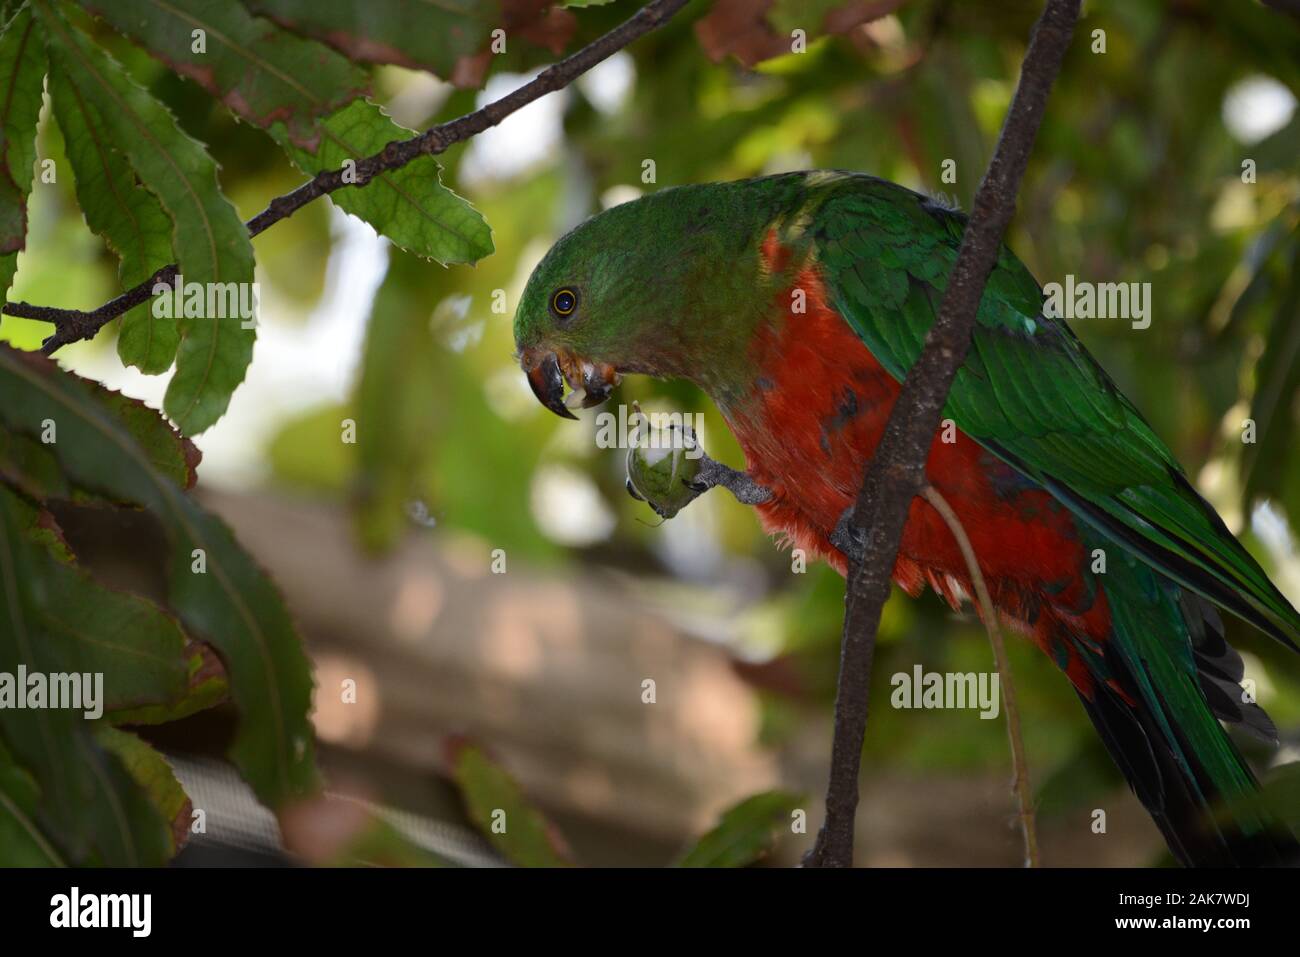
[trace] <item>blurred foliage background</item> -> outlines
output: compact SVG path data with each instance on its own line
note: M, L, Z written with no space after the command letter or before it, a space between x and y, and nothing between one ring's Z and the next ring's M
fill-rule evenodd
M667 186L815 167L866 171L967 205L990 157L1039 3L1022 0L913 0L879 4L881 17L840 28L841 3L699 3L570 87L442 155L443 180L477 207L491 227L496 252L472 266L440 267L394 248L366 225L319 201L255 239L262 324L251 370L222 421L196 439L205 456L198 485L243 536L238 514L252 500L282 503L256 513L268 524L298 505L338 522L362 566L401 561L413 539L459 556L503 552L511 570L491 586L503 595L526 569L578 588L578 619L615 633L618 626L587 612L590 589L617 592L628 616L651 615L728 662L755 704L756 718L730 746L768 760L768 784L820 794L842 615L843 582L825 566L796 573L747 509L715 491L663 525L623 491L624 453L595 447L595 422L565 423L536 405L512 357L512 310L532 265L565 230L606 206ZM1092 0L1051 98L1008 241L1040 281L1150 282L1153 320L1145 330L1118 320L1077 320L1077 331L1292 600L1300 602L1300 401L1300 21L1257 4L1193 0ZM899 711L887 706L895 671L988 671L992 655L978 622L927 596L890 600L881 626L864 773L864 855L883 863L1009 863L1016 859L1005 726L961 711ZM1158 861L1163 853L1061 675L1030 647L1011 647L1049 864ZM98 22L95 35L215 156L224 190L246 219L303 180L274 142ZM69 176L34 194L12 299L90 309L118 292L117 263L83 224ZM374 97L401 125L420 130L502 95L554 55L543 46L492 59L482 89L458 89L425 73L391 65L374 67ZM325 561L291 524L276 528L264 555L255 535L245 542L281 582L313 645L313 602L366 604L365 581L312 566L298 580L283 567ZM663 823L645 827L646 849L622 852L637 822L558 791L530 795L562 818L571 840L603 863L645 863L688 836ZM1233 620L1228 628L1293 759L1300 744L1300 666ZM716 411L687 384L628 380L614 401L704 414L707 451L739 468L744 461ZM121 368L111 328L58 354L65 366L159 406L165 380ZM365 758L374 741L316 721L335 780L369 781L369 794L429 814L425 798L374 784L382 775ZM629 15L631 0L575 9L570 51ZM1133 842L1122 849L1087 831L1091 808L1120 807ZM889 814L911 796L935 816L933 841L915 840ZM33 350L50 327L5 316L0 339ZM347 622L350 661L369 664L365 619ZM47 117L37 151L62 166L63 137ZM418 776L440 761L418 747L393 763ZM807 52L768 56L792 29L807 30ZM605 719L600 696L577 700L592 736ZM992 835L972 837L974 803L991 809ZM445 618L428 626L429 642L474 641L477 635L447 636ZM526 741L506 763L529 779ZM779 860L793 860L805 838L786 835ZM356 422L356 443L340 441L343 421ZM1279 757L1241 742L1263 766ZM430 737L463 723L443 715ZM941 179L944 161L955 160L956 182ZM1254 444L1241 440L1247 418L1257 425ZM658 709L677 707L661 682ZM736 794L705 801L711 815Z

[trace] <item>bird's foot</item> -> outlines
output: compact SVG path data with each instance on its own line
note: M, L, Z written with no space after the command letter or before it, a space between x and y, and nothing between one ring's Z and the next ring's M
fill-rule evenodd
M757 505L766 502L772 498L771 491L755 482L748 473L733 469L702 454L700 464L694 480L685 483L689 489L699 494L713 487L721 486L727 488L742 505Z
M852 565L860 564L865 557L867 536L865 531L854 522L854 506L850 505L842 513L829 537L831 544L847 558Z

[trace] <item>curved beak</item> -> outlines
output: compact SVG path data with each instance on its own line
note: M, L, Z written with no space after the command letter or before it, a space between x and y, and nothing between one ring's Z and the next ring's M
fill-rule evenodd
M576 407L591 408L605 401L621 378L616 369L607 363L594 363L569 354L540 350L526 350L520 354L520 363L539 402L558 416L571 419L577 418L571 410ZM573 390L566 398L565 393L566 384Z
M564 401L564 382L556 353L546 353L534 364L530 366L526 356L520 359L533 393L541 404L559 416L576 420L577 416L568 409Z

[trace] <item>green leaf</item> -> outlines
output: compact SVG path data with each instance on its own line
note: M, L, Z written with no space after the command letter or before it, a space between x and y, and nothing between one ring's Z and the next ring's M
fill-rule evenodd
M705 867L737 868L746 866L763 857L771 848L777 830L789 825L792 812L805 801L803 796L775 790L757 794L738 803L721 816L719 823L681 857L675 866L696 868Z
M51 444L0 427L0 478L33 500L40 501L52 498L92 504L121 504L99 491L70 485ZM156 412L138 400L92 385L86 380L75 380L84 385L88 396L110 408L137 441L156 469L187 489L194 484L199 453L189 440L181 436ZM57 442L57 425L50 437ZM33 356L32 361L39 367L39 358Z
M94 105L77 90L60 71L50 76L49 86L55 117L64 136L66 153L75 179L77 199L90 229L102 238L119 259L119 279L123 289L134 287L172 260L172 222L154 195L138 185L128 160L113 146L112 138ZM129 310L123 317L117 344L118 354L124 364L136 366L149 375L164 372L172 365L181 336L175 320L155 318L148 301Z
M180 701L186 694L185 637L176 621L146 599L100 586L92 577L69 560L33 559L29 564L40 576L23 582L21 588L28 595L27 622L42 642L41 654L50 671L99 673L105 675L102 705L105 712L148 705L163 705ZM57 536L50 541L55 554L67 548ZM54 526L53 519L43 513L39 519L47 526ZM51 527L44 535L58 536L57 527Z
M0 865L10 867L64 866L63 859L41 830L36 822L40 799L40 788L31 774L18 765L4 743L0 740Z
M438 868L454 866L451 862L418 843L396 822L401 820L401 812L393 813L381 808L371 810L372 816L368 825L330 860L325 862L328 866L384 868L406 867L411 868Z
M1300 392L1300 323L1296 318L1300 313L1300 229L1291 238L1289 281L1281 294L1262 354L1256 367L1256 386L1250 414L1256 425L1255 442L1244 445L1241 467L1246 477L1242 499L1248 507L1260 496L1280 497L1288 483L1287 459L1294 446L1296 400ZM1289 515L1293 527L1300 528L1300 516Z
M132 683L141 681L136 660L123 654L133 640L135 627L151 628L164 618L147 602L111 593L65 562L65 552L51 530L52 522L5 487L0 487L0 592L5 598L0 636L0 673L12 676L14 694L27 697L28 688L18 686L18 674L40 675L50 684L52 675L100 671L104 678L102 691L106 697L124 677ZM96 745L85 713L90 703L79 709L49 707L48 699L38 707L0 707L0 731L19 762L31 770L43 796L40 814L43 829L58 835L61 846L75 861L121 865L160 864L170 856L165 824L120 765ZM144 662L156 679L155 660Z
M435 2L411 3L406 0L368 0L364 3L325 4L315 0L246 0L253 12L268 16L294 31L324 40L357 62L390 63L433 72L446 80L453 76L457 63L485 48L491 29L504 26L499 0L439 0Z
M441 167L432 156L422 156L397 170L382 174L363 187L349 186L330 193L331 200L344 210L363 219L403 249L444 264L474 262L494 252L491 231L479 213L465 200L440 183ZM308 175L342 167L346 159L359 160L376 153L392 141L409 139L415 133L393 122L377 105L358 99L323 122L322 145L312 153L293 146L280 124L271 131L297 166Z
M184 695L178 701L115 709L107 717L116 725L156 725L178 720L215 706L228 698L229 686L224 667L208 645L191 639L184 652L187 678Z
M213 646L221 656L229 678L232 699L242 717L229 754L262 799L273 806L310 791L316 784L309 713L312 679L300 640L277 589L235 541L225 524L203 510L164 472L108 403L98 400L86 382L60 370L52 361L0 347L0 420L18 433L37 435L45 418L56 421L58 441L52 446L68 478L77 486L147 507L163 525L171 550L168 605L178 614L187 632Z
M1274 272L1271 267L1275 256L1284 255L1289 247L1297 242L1297 232L1288 221L1287 214L1273 219L1266 229L1247 246L1235 270L1245 270L1249 278L1232 303L1226 319L1214 334L1216 341L1222 343L1241 329L1262 302L1266 302L1273 290Z
M16 434L0 428L0 481L6 482L33 499L58 498L70 498L72 492L49 446L33 438Z
M5 298L16 270L18 252L24 248L27 222L27 197L30 191L35 160L35 135L41 103L46 60L30 10L23 6L12 18L0 34L0 160L0 246L0 302Z
M251 16L236 0L83 0L82 4L180 74L198 83L240 117L263 129L281 121L294 145L314 151L320 140L316 121L365 92L367 75L328 47L292 36L267 21ZM195 30L202 30L202 52L196 52Z
M7 301L8 291L12 286L14 277L16 273L18 252L0 254L0 289L4 290L0 294L0 304Z
M101 404L113 415L143 451L151 466L172 481L184 488L193 487L197 477L196 468L201 455L190 440L182 436L157 412L142 401L108 389L92 381L73 376L69 378L71 388L79 390L88 402ZM49 497L72 498L74 491L62 473L55 453L59 435L56 421L47 443L36 438L0 429L0 474L30 496L40 499ZM38 374L46 374L50 368L50 361L36 354L13 352L16 361L25 362ZM100 494L96 489L78 489L80 493Z
M184 843L190 831L192 804L165 759L155 749L135 735L104 724L96 724L95 729L96 739L107 751L116 756L162 817L170 826L170 857L174 855Z
M431 398L439 378L441 351L431 329L428 289L435 288L437 278L427 275L437 267L392 249L386 276L375 297L368 323L357 398L358 439L357 443L358 473L356 504L361 537L366 546L377 550L391 545L410 525L405 506L418 491L411 486L420 466L431 455L431 440L445 415Z
M202 455L192 441L176 430L155 410L142 401L107 388L92 381L73 377L74 387L80 388L87 397L104 405L130 434L146 456L151 466L180 487L187 489L193 487L197 479L197 467ZM33 358L33 365L39 368L39 363Z
M142 597L106 588L75 564L51 514L32 512L29 537L44 544L46 551L37 550L28 563L38 574L22 583L22 591L27 599L26 620L41 636L41 654L49 670L101 673L106 676L101 703L105 710L180 702L186 691L185 637L176 620Z
M0 35L0 84L4 92L3 110L0 114L0 147L9 176L25 193L30 190L36 157L35 137L47 64L40 37L29 9L23 7L12 19Z
M61 18L45 0L35 7L48 36L52 65L98 112L113 144L124 153L143 185L156 195L173 222L172 248L186 286L197 283L204 292L194 314L180 319L181 343L163 407L185 434L197 434L217 421L227 408L232 393L243 379L251 356L255 333L251 323L217 305L208 316L208 302L218 290L228 294L252 289L253 256L247 230L218 186L216 165L203 146L184 133L166 108L127 77L118 64Z
M528 802L516 781L478 746L459 740L452 745L451 764L452 774L462 793L470 818L506 858L521 867L560 867L572 865L572 860L557 829Z

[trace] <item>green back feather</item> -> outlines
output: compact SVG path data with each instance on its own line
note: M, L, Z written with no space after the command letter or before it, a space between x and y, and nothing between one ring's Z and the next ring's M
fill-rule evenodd
M1133 549L1146 562L1216 604L1241 615L1285 643L1300 630L1300 616L1192 486L1172 454L1062 321L1044 314L1042 290L1020 261L1004 247L982 298L970 353L954 382L945 412L972 438L1057 496L1088 525ZM964 217L900 186L865 176L847 174L823 187L810 231L833 303L885 368L900 382L920 352L925 335L936 316L965 225Z

